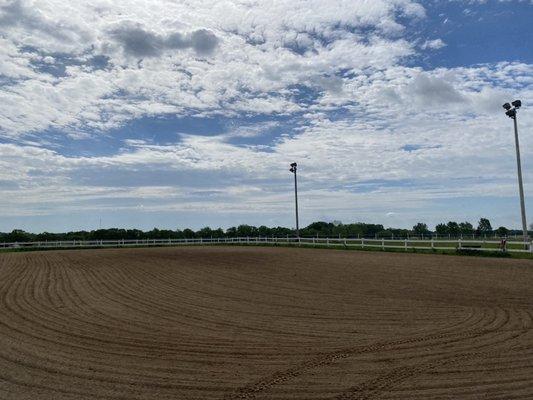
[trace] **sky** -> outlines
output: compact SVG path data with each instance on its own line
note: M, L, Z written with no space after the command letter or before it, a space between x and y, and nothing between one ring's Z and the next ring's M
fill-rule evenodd
M173 229L234 226L240 224L294 227L293 180L288 164L298 162L300 226L319 220L359 221L407 228L422 220L430 226L450 220L476 222L481 217L488 217L494 226L521 227L513 127L500 105L518 98L524 103L518 115L527 210L533 220L533 0L427 0L141 0L118 1L0 0L0 232L19 228L33 232L121 227L147 229L155 227Z

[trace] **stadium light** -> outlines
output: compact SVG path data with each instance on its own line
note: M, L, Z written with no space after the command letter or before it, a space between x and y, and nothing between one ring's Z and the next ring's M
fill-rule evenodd
M298 163L294 162L290 164L290 170L294 175L294 181L295 201L295 207L296 227L296 237L299 238L299 223L298 208L298 204L297 183L297 164Z
M522 102L520 100L516 100L511 103L513 107L508 103L504 103L503 107L506 111L505 113L509 118L513 119L514 125L515 142L517 162L518 177L521 212L522 224L523 230L523 234L524 242L528 241L528 234L526 218L525 203L524 196L522 175L520 154L518 133L517 120L517 110L522 106Z

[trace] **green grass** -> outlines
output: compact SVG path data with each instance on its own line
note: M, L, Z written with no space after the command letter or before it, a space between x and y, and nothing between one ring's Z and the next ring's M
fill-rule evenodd
M533 259L533 254L529 253L515 253L490 251L457 249L450 247L449 250L432 249L429 247L426 249L420 249L408 248L407 250L398 248L385 248L385 251L380 247L367 247L355 246L331 245L321 244L299 245L296 243L266 243L262 244L240 244L246 246L275 247L295 247L317 249L345 250L354 251L377 252L404 253L436 254L443 255L455 255L475 257L506 258L529 259Z

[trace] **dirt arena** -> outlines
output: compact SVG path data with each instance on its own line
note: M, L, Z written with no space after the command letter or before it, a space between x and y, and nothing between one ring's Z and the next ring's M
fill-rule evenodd
M9 253L0 254L0 398L38 400L90 399L307 399L533 399L533 260L521 260L308 249L232 247L191 247L187 248L92 250Z

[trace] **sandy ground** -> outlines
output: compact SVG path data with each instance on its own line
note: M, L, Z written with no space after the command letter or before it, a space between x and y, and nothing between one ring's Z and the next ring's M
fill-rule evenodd
M233 247L183 248L6 253L0 255L0 398L37 400L92 399L504 399L533 399L533 261L504 259L305 249Z

